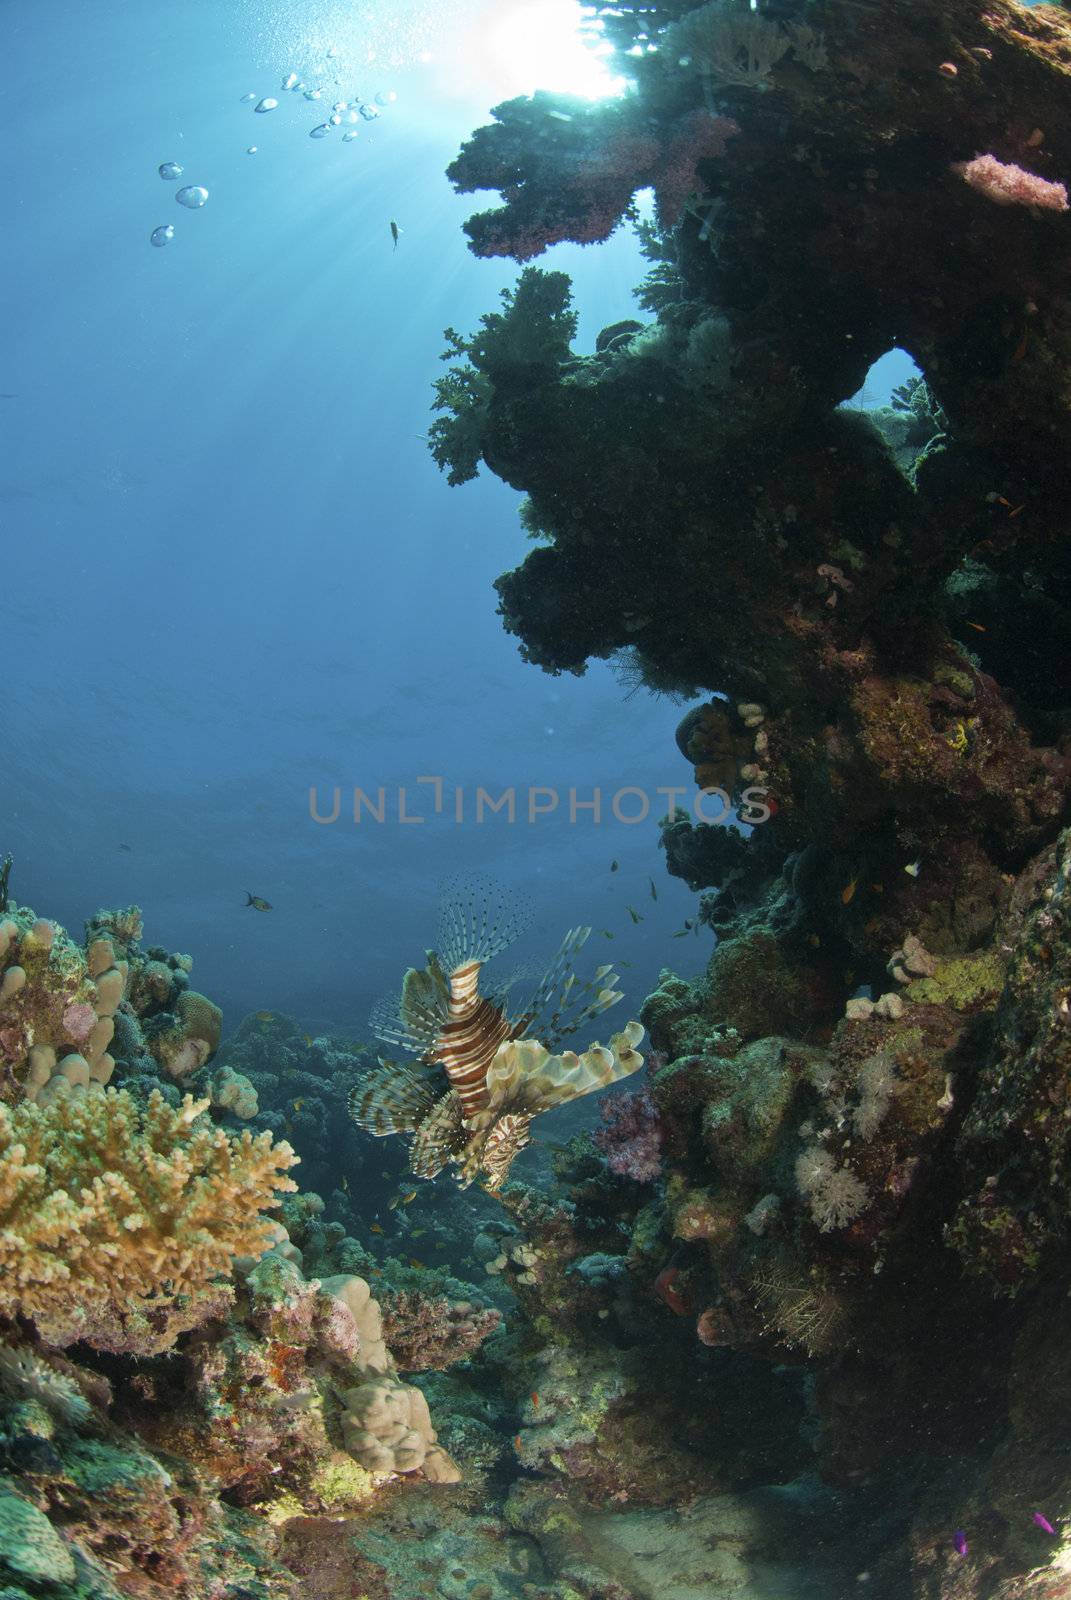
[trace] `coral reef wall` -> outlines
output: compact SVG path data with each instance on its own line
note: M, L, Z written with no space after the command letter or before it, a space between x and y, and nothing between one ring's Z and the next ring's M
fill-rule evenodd
M1068 1417L1059 1351L1071 1342L1066 1123L1069 1090L1067 868L1071 735L1066 666L1071 624L1068 518L1071 21L1065 8L984 0L659 3L597 10L629 93L603 105L542 93L498 106L449 169L460 191L498 190L503 202L465 224L474 252L529 262L557 240L591 243L635 222L652 267L637 296L649 319L615 323L580 355L568 277L528 265L471 336L451 331L430 447L455 484L486 467L527 496L521 516L536 548L497 584L501 617L526 658L549 673L581 673L593 657L624 663L631 679L694 704L677 728L683 801L661 824L668 870L702 895L698 920L718 938L704 975L688 982L667 969L641 1014L656 1054L645 1091L558 1159L563 1198L506 1189L521 1238L501 1258L526 1314L528 1359L541 1373L515 1447L536 1478L513 1496L524 1527L545 1527L553 1476L602 1507L621 1496L654 1504L811 1464L855 1504L870 1593L901 1597L1051 1595L1065 1582L1071 1478L1056 1441ZM906 349L922 373L873 415L844 408L878 356ZM707 826L688 780L749 827ZM636 195L654 190L654 221L637 222Z

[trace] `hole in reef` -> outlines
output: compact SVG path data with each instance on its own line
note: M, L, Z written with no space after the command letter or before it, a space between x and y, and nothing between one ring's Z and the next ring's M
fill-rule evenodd
M863 385L857 392L842 403L844 407L856 410L873 410L890 404L893 391L913 378L921 378L923 374L911 356L904 350L894 347L882 355L869 367Z

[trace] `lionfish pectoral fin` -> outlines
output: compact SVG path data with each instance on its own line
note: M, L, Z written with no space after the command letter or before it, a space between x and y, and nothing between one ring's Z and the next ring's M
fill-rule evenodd
M464 1148L466 1141L460 1099L456 1091L451 1090L439 1098L419 1123L410 1146L410 1168L416 1176L433 1179Z
M370 1018L371 1028L376 1037L389 1044L399 1046L415 1056L424 1056L434 1051L448 1013L449 991L438 964L432 967L430 963L427 969L409 969L405 974L400 995L396 992L383 997L373 1006Z
M369 1071L350 1091L347 1098L348 1113L360 1127L377 1136L411 1132L420 1125L442 1094L441 1074L426 1068L391 1062L384 1062Z

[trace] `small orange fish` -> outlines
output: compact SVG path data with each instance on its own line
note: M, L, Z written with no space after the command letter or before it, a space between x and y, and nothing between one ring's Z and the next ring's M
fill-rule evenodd
M374 1222L370 1226L369 1231L374 1234L383 1235L384 1231L383 1227L379 1224Z
M425 1265L423 1262L416 1258L410 1258L409 1263L410 1267L417 1270L426 1270Z
M870 885L874 893L883 894L884 890L884 885L881 883L874 883Z
M538 1392L532 1391L530 1396L530 1400L533 1408L538 1409L540 1402L540 1398Z
M986 627L978 622L968 621L966 625L976 631L983 633L987 631Z
M513 1445L515 1450L519 1453L521 1449L522 1443L521 1433L519 1433L514 1436Z
M274 1020L274 1015L271 1011L261 1010L256 1013L257 1020L264 1025Z
M857 884L857 879L853 879L842 891L840 896L842 904L847 905L852 901L856 892Z
M407 1206L416 1198L418 1192L415 1188L401 1195L401 1204Z
M305 1103L304 1098L300 1098L293 1101L291 1108L294 1112L300 1111L303 1107Z
M1009 520L1010 520L1018 516L1025 508L1025 503L1023 503L1013 509L1009 510Z

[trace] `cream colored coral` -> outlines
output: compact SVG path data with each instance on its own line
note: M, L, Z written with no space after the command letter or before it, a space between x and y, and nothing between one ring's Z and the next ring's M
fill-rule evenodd
M457 1482L460 1477L459 1469L438 1443L426 1399L420 1390L390 1374L376 1376L342 1393L341 1398L345 1409L342 1419L343 1438L348 1451L365 1469L378 1474L406 1473L421 1470L429 1480L439 1482Z
M143 1110L127 1092L92 1087L82 1094L61 1096L47 1105L0 1106L0 1315L31 1317L45 1342L61 1347L82 1337L99 1348L157 1353L175 1338L177 1303L184 1328L202 1321L201 1307L218 1305L236 1255L259 1255L272 1242L273 1223L260 1213L296 1185L284 1174L298 1160L287 1144L272 1145L270 1134L232 1138L200 1117L208 1103L187 1097L176 1111L156 1092Z
M368 1282L356 1275L336 1275L320 1281L321 1289L343 1303L351 1313L360 1338L360 1365L363 1371L378 1375L387 1374L393 1366L383 1336L382 1316L379 1304L372 1296Z

